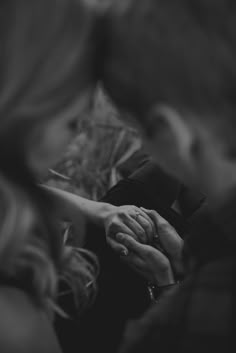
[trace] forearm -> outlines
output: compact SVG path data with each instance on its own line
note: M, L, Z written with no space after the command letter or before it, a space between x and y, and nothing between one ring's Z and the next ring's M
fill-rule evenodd
M85 222L91 222L99 226L103 226L106 215L112 210L113 206L107 203L99 202L90 200L69 192L55 188L43 185L44 190L46 190L53 201L56 209L55 210L58 217L64 220L73 222L77 220L82 217Z

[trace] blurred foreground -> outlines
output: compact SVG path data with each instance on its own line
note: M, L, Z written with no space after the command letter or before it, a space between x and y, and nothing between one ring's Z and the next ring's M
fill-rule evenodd
M144 153L140 151L141 145L141 141L138 133L135 129L125 126L118 118L118 114L100 90L97 95L93 113L89 116L82 117L80 124L80 132L76 138L71 144L59 164L48 173L47 184L96 200L102 197L106 191L137 167Z

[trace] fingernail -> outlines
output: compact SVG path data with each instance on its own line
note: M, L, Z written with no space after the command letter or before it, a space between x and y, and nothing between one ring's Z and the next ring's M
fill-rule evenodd
M123 235L122 235L118 233L116 236L116 240L121 241L124 239Z
M121 256L127 256L128 254L128 250L127 249L123 249L122 251L121 249Z

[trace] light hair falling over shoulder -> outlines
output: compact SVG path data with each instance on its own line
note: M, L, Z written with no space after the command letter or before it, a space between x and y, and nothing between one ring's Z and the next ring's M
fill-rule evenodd
M98 264L95 256L84 250L62 247L59 235L53 234L54 227L49 225L53 216L49 207L44 210L44 201L36 187L34 191L28 186L35 181L33 177L28 184L25 180L27 155L26 143L32 128L48 119L56 119L58 113L73 106L82 91L96 84L93 56L96 49L96 41L94 37L94 29L96 21L96 4L89 4L85 1L73 0L2 0L0 6L0 73L1 77L0 90L0 193L1 197L0 216L0 270L1 278L11 278L25 284L30 277L29 286L33 297L51 314L57 295L58 280L62 277L70 284L75 293L79 308L85 307L94 297L96 290L96 277L98 273Z

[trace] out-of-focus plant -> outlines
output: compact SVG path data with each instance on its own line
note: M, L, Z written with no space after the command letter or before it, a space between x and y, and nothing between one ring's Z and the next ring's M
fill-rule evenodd
M93 112L88 116L82 118L80 124L80 132L69 148L59 164L49 172L47 180L48 184L79 194L82 196L97 200L111 187L119 181L123 177L122 172L122 166L130 160L141 149L141 140L136 130L127 126L118 119L118 113L107 99L101 90L99 90L95 102Z

